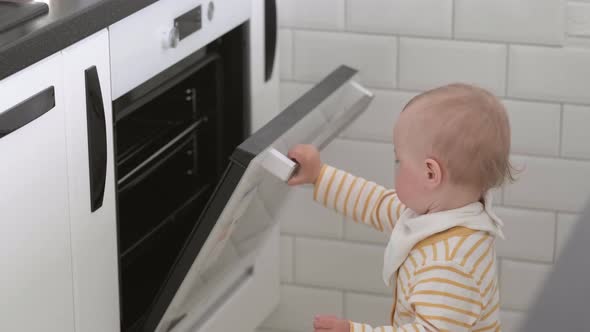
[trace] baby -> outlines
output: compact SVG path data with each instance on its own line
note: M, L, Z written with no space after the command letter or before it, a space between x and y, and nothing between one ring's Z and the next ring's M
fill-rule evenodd
M507 180L513 180L509 161L510 131L507 114L501 102L490 93L480 88L463 84L453 84L431 90L414 97L404 108L394 128L394 151L396 158L395 191L321 163L318 150L309 145L296 145L288 154L300 164L299 172L290 180L289 185L314 184L314 200L349 217L390 235L384 258L383 281L394 289L394 298L390 325L374 328L367 324L354 322L331 316L317 316L314 321L314 331L354 332L431 331L500 331L498 282L496 270L495 246L496 238L503 237L501 220L493 213L490 189L500 186Z

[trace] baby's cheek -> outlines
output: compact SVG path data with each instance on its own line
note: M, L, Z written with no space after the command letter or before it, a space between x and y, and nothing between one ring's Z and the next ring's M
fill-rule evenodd
M416 191L415 184L411 175L411 172L402 168L400 168L396 174L396 178L395 185L397 194L399 199L407 205L411 205L415 198Z
M408 179L404 178L403 173L397 172L395 179L395 186L396 192L398 196L401 200L407 196L407 180Z
M397 169L394 173L394 187L397 193L399 190L401 178L398 170Z

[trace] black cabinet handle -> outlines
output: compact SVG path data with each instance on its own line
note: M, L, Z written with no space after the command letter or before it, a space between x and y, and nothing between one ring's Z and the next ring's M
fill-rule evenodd
M104 107L101 89L97 69L95 65L85 70L87 120L89 165L90 185L91 212L94 212L102 206L103 202L106 180L107 158L107 148L106 125Z
M0 139L33 121L55 107L55 91L53 85L11 108L3 112L0 112Z
M272 77L273 69L275 61L277 44L277 31L278 27L277 22L277 11L276 0L265 0L265 81L269 81Z

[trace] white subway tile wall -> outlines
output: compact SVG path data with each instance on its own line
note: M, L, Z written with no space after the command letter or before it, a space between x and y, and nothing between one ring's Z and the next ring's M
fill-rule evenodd
M283 233L295 235L305 235L326 238L333 238L338 239L342 237L343 229L342 217L334 212L313 201L313 189L306 187L298 187L292 189L288 194L284 204L279 210L278 218L281 220L281 229Z
M323 0L319 1L313 0L277 0L279 19L280 26L284 27L329 30L342 30L344 27L345 0Z
M554 45L560 45L564 39L565 1L547 0L521 0L517 1L509 0L455 0L455 37L459 39L486 40L492 41L534 43Z
M590 107L584 106L564 105L562 136L562 155L566 157L581 158L590 159L590 145L586 138L589 131L588 123L590 125Z
M399 115L405 105L412 97L416 95L415 93L400 92L385 90L372 89L375 95L374 100L366 111L342 133L342 137L353 139L368 140L372 140L384 142L391 144L393 137L393 124L395 120Z
M343 315L343 293L339 291L289 285L281 285L280 301L278 306L262 325L262 327L266 328L291 331L296 332L308 332L313 330L313 317L319 313L330 313L341 316Z
M364 224L360 223L356 223L351 219L347 218L344 222L344 240L363 242L370 243L375 243L384 245L388 243L389 238L388 234L378 232L373 228Z
M344 312L347 319L359 322L365 322L374 326L381 326L389 324L388 318L391 312L393 301L391 296L383 296L369 295L358 293L347 292L344 298L345 308Z
M520 331L523 323L526 318L526 314L523 312L507 311L501 310L500 315L502 322L502 332L516 332Z
M295 240L295 282L298 284L329 288L345 289L363 292L382 294L389 294L392 292L383 283L380 272L383 266L383 245L364 244L341 241L305 238L301 237ZM355 271L351 273L353 266Z
M570 236L572 235L579 220L580 216L575 214L559 213L557 227L556 260L561 253L564 247L568 242Z
M508 83L508 96L557 102L590 103L590 95L587 88L590 84L590 49L571 47L548 47L511 45L509 54Z
M509 119L512 133L512 153L519 153L552 156L559 156L559 150L560 120L561 108L560 104L528 102L508 100L503 101L509 115Z
M528 208L538 208L570 212L577 212L582 210L587 201L590 188L590 163L585 161L530 157L513 157L514 164L522 168L522 173L518 175L518 180L514 183L506 186L504 193L504 204L507 205Z
M294 30L294 76L295 80L316 82L341 65L348 65L359 69L362 82L371 87L395 88L397 47L397 38L389 36L376 36L361 34Z
M451 0L348 0L347 15L348 29L353 31L424 36L450 38L452 35L452 18L453 4ZM420 16L420 20L415 18Z
M293 40L292 36L293 32L290 30L284 29L280 29L278 34L280 45L279 45L280 67L280 79L290 79L293 75L292 71L293 67L292 55L293 45Z
M578 215L590 196L590 92L590 1L536 0L513 1L509 0L280 0L281 108L285 108L337 66L343 64L359 69L361 82L375 92L373 104L323 152L324 161L389 187L393 186L393 148L391 144L393 123L408 100L421 91L443 84L458 81L477 84L502 97L511 121L513 161L518 170L516 182L494 192L498 213L505 222L506 241L498 241L499 268L501 284L503 331L518 332L529 308L576 225ZM378 325L388 322L392 295L380 279L384 248L389 236L339 216L312 203L310 188L293 191L291 200L279 209L282 228L281 303L259 332L286 332L311 331L311 320L316 313L333 314ZM352 263L365 272L351 274L347 268Z
M497 95L504 95L505 91L506 61L507 46L502 44L457 41L453 40L441 40L417 38L401 38L400 42L399 77L399 86L404 89L417 90L425 90L449 83L462 82L474 84L490 90Z
M287 283L292 283L294 278L293 265L294 267L294 238L291 236L286 236L282 235L280 241L280 267L281 281Z
M552 263L554 257L555 239L555 228L556 216L554 212L533 211L521 209L505 208L497 208L496 212L501 219L506 221L504 229L507 239L505 240L498 239L497 246L497 255L501 257L515 258L543 262Z
M502 302L504 308L524 311L528 310L533 302L535 301L543 287L543 285L551 270L551 265L525 262L520 262L508 260L503 260L501 264L500 289L500 295Z
M322 153L322 160L327 163L344 170L378 183L388 188L393 188L394 172L394 164L395 158L393 152L393 145L390 143L350 140L351 139L335 139Z
M575 36L590 36L590 3L570 2L567 7L567 30L568 34Z

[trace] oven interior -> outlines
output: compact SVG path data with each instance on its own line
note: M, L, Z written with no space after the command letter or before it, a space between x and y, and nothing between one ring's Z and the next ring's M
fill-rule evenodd
M148 312L170 273L188 237L196 227L199 217L226 165L229 156L236 146L244 140L249 130L248 71L248 25L244 24L221 37L125 95L114 101L115 163L116 167L121 315L122 331L139 331Z

